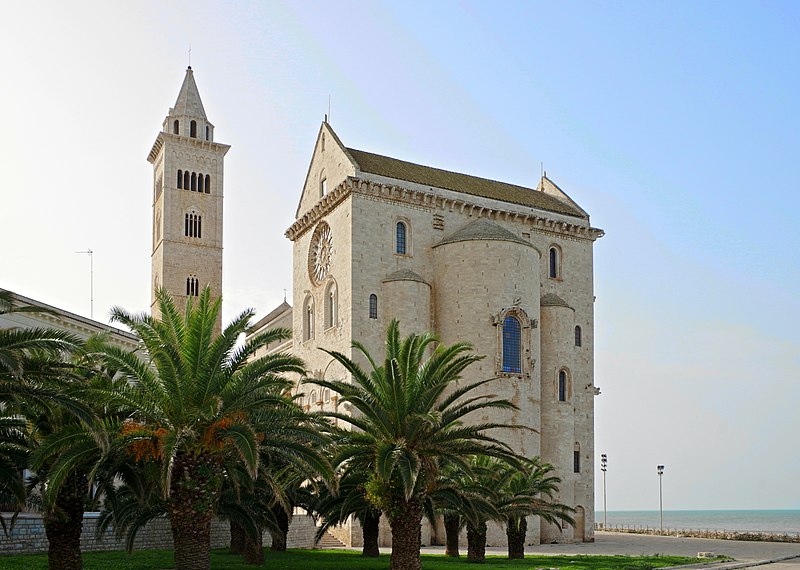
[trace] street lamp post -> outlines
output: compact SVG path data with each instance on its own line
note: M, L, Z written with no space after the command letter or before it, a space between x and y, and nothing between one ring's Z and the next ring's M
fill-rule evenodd
M664 465L657 465L657 471L659 478L659 500L660 522L660 531L663 535L663 494L662 481L664 470Z
M604 529L607 529L607 513L606 490L606 483L607 461L607 454L601 454L601 469L603 473L603 492L604 514Z

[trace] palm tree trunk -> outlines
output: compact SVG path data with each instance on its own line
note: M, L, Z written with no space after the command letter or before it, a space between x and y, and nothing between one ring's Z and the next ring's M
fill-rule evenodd
M527 521L525 517L521 517L518 521L510 517L507 520L507 524L506 528L508 549L508 559L524 559L524 550L527 531Z
M448 514L444 516L444 524L446 535L446 543L445 556L458 557L460 556L459 547L459 534L461 526L461 518L459 514Z
M263 529L259 527L255 538L245 534L242 554L246 564L253 565L264 565Z
M420 503L413 499L409 501L399 501L394 504L390 521L392 533L392 550L390 562L390 570L421 570L421 560L420 556L422 509Z
M167 504L174 542L174 557L176 570L210 570L210 555L211 523L214 506L219 493L219 484L214 482L216 469L212 459L202 456L179 455L175 456L170 494Z
M244 528L239 524L234 521L230 521L230 545L229 552L232 554L242 554L244 549L245 533Z
M468 560L472 562L485 562L485 556L487 525L485 521L483 521L476 526L471 523L467 523L468 552Z
M274 552L284 552L287 548L287 538L289 527L289 518L285 510L280 505L276 505L272 509L278 524L278 531L270 531L272 542L270 549Z
M364 516L361 522L362 526L363 545L362 554L365 557L379 557L380 554L378 542L379 531L380 511L368 511Z
M88 492L88 485L86 476L80 472L72 475L60 490L56 499L56 504L53 510L43 514L44 529L49 542L48 553L48 570L79 570L83 569L80 545L85 500Z

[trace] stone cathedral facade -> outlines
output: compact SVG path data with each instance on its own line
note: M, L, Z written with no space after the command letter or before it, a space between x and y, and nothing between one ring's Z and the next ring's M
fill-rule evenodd
M593 344L594 340L593 243L604 233L590 224L589 215L545 175L533 189L428 167L345 147L326 121L319 131L293 223L284 234L293 244L293 307L284 302L255 325L250 334L279 325L293 329L293 340L265 350L290 350L305 361L310 372L320 378L348 377L319 347L352 354L351 342L358 339L375 355L382 354L387 324L396 317L403 334L434 330L445 344L467 340L484 359L466 371L469 380L497 377L484 390L515 403L519 409L473 420L510 423L532 429L496 430L494 434L524 456L538 456L552 464L561 480L559 500L575 508L575 527L529 523L528 542L593 541L594 507L594 399ZM154 165L153 238L153 287L163 284L181 301L209 282L215 292L221 291L223 158L229 147L215 142L190 68L176 103L167 116L148 159ZM327 390L301 385L301 399L305 409L349 411ZM356 523L333 531L347 545L360 545L361 535ZM443 527L425 525L422 537L426 544L443 543ZM505 545L505 533L492 527L487 537L489 545ZM389 532L382 532L381 542L388 544Z

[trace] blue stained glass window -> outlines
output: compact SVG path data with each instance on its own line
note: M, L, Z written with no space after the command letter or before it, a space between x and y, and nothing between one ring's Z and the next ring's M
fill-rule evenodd
M521 326L519 320L513 316L509 316L504 319L502 337L502 371L508 373L521 373Z
M397 222L396 227L396 253L406 255L406 225L402 222Z

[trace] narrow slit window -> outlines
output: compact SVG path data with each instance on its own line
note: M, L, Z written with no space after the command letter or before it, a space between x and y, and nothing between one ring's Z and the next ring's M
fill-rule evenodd
M376 294L371 294L369 298L369 319L378 319L378 302Z
M189 171L185 171L184 174L183 189L189 190L191 182L190 181L191 179Z
M197 177L196 173L192 172L191 177L191 191L196 191L197 189Z
M196 121L192 120L190 124L190 136L193 138L197 138L197 125Z
M565 371L561 369L558 376L558 400L564 403L567 399L567 375Z
M559 278L558 269L559 262L558 255L558 251L555 247L551 247L549 251L549 278Z
M582 345L582 330L580 326L575 326L574 333L574 343L576 347L581 347Z
M581 471L580 451L579 446L576 445L576 448L573 453L573 469L574 473L580 473Z
M177 187L178 189L182 189L183 185L183 174L182 170L178 170L177 173Z
M201 173L198 176L198 192L203 193L204 191L204 177Z
M205 177L205 194L209 194L211 190L211 180L210 175L207 174Z

